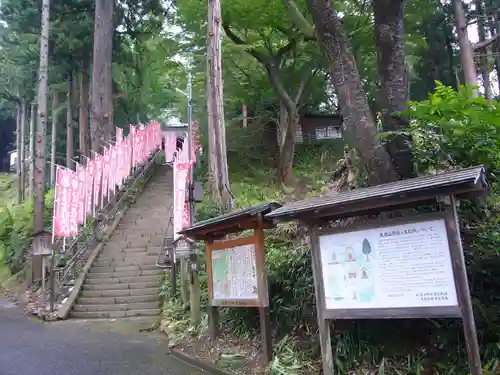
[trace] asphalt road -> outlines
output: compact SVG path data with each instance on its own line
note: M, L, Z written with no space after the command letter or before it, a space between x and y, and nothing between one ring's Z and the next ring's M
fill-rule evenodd
M7 375L161 375L206 375L208 374L185 364L168 355L168 350L163 337L153 333L138 333L137 321L109 321L103 322L81 321L69 321L50 323L45 323L23 316L21 311L4 303L0 303L0 375Z

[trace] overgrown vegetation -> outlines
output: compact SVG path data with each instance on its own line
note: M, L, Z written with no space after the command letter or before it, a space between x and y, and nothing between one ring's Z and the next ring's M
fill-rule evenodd
M0 284L6 281L10 276L15 275L21 271L26 264L26 250L31 242L33 233L33 200L26 200L21 204L17 205L8 200L0 202ZM54 200L53 190L49 190L46 194L45 199L46 204L45 215L45 226L49 231L52 226L52 220L53 198Z
M500 288L500 181L499 177L500 107L497 102L491 107L483 98L475 98L463 87L457 91L439 84L428 100L410 103L408 114L411 120L412 149L418 173L484 164L492 186L492 193L485 204L474 202L462 202L460 211L463 237L478 332L485 367L491 374L500 372L500 298L497 292ZM379 374L468 374L467 360L461 322L457 320L428 319L424 320L397 320L337 321L332 326L336 366L338 374L361 373L369 370ZM313 281L308 246L302 246L294 225L288 224L267 232L266 243L266 264L269 276L272 322L276 360L270 365L272 374L317 374L320 353L316 325ZM242 135L243 130L236 130L228 146L232 188L239 206L243 207L273 200L281 201L307 195L318 195L325 189L337 160L338 151L327 145L305 146L297 151L295 171L296 183L305 189L283 192L276 188L264 156L260 159L254 155L264 155L265 150ZM255 309L233 308L221 311L221 326L228 332L239 337L255 337L259 320ZM177 320L179 332L191 335L192 329L181 305L169 303L167 310L168 319ZM198 207L197 219L201 220L218 215L216 206L207 200ZM203 307L207 302L207 275L202 273ZM231 157L231 150L238 150L239 158ZM206 330L206 316L204 322L198 330ZM200 254L203 258L203 249L200 245Z

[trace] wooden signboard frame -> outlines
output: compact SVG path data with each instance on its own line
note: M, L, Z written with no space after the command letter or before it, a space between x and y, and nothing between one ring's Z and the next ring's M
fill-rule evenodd
M197 223L191 227L185 228L179 232L190 239L204 241L206 249L206 261L208 277L208 291L209 295L208 318L210 339L216 340L219 334L219 308L257 308L260 317L261 351L262 352L261 361L266 366L272 359L272 341L270 325L269 298L269 291L265 261L265 229L270 229L275 227L273 220L268 220L263 216L282 205L275 202L268 202L235 211ZM214 299L213 282L212 255L214 251L224 249L229 250L234 247L253 245L255 252L255 263L257 287L257 297L249 299L234 298L230 299ZM231 239L227 239L227 235L241 233L248 230L253 230L252 234L246 237Z
M211 306L216 307L265 307L269 306L267 278L264 263L264 249L260 241L260 236L256 232L254 235L246 237L218 242L216 243L212 242L206 244L207 256L208 289L209 299ZM214 250L220 250L225 249L229 250L246 245L252 245L255 252L256 280L257 282L257 299L214 299L213 282L212 255Z
M454 255L457 253L450 250L454 247L451 240L454 235L450 228L449 224L444 213L436 213L438 214L420 215L415 215L401 218L385 220L378 220L362 225L356 225L339 228L315 229L313 246L314 250L313 257L317 255L319 262L320 268L315 267L314 272L318 277L318 282L320 286L320 298L326 303L324 276L322 267L324 260L321 255L320 237L336 234L343 234L351 232L361 232L366 230L375 229L383 230L387 228L395 226L429 222L430 221L441 220L445 223L446 237L451 264L458 304L454 305L442 306L410 307L410 306L395 308L368 308L328 309L325 304L323 307L322 315L327 319L379 319L396 318L400 319L407 318L457 318L461 316L460 306L460 286L457 281L460 277L460 271L457 267L457 263Z
M224 307L257 307L259 311L263 361L266 364L272 360L272 340L270 328L269 298L268 291L267 273L265 266L265 261L264 228L259 225L251 236L217 242L210 239L206 241L206 249L208 281L209 306L208 319L210 336L213 341L217 339L219 332L219 308ZM254 299L214 299L213 282L212 255L214 250L226 249L229 250L233 248L247 245L253 245L255 253L257 290L258 297Z
M476 330L457 213L458 202L460 198L472 199L485 196L489 188L485 170L481 165L434 175L424 176L341 193L334 196L318 197L302 201L293 202L267 214L266 218L281 222L295 220L300 222L307 227L311 245L312 263L323 370L323 375L335 375L330 326L330 319L362 319L383 318L388 319L446 317L458 317L462 320L471 375L479 375L483 373ZM347 309L345 305L338 309L327 309L326 304L320 244L320 237L335 233L345 233L400 224L406 224L430 220L430 218L443 220L449 249L449 258L456 295L457 306L435 306L414 307L418 305L414 300L408 308L400 308L403 302L387 308L356 309L352 308ZM409 216L396 220L388 220L379 213L401 210L408 215L408 210L423 205L434 205L440 209L440 213L428 216ZM331 227L331 223L343 219L371 215L378 215L378 221L371 224L358 227L347 224L340 230L324 229ZM389 304L385 301L378 306L384 306Z
M320 254L319 239L322 234L332 233L332 231L319 229L320 224L313 220L306 223L310 233L313 273L315 285L315 291L317 298L317 313L323 362L324 375L334 375L334 364L329 320L334 319L370 319L383 318L387 319L453 317L461 317L463 322L466 345L472 375L482 375L482 369L478 342L470 294L462 245L459 232L455 198L451 196L446 200L445 210L440 217L445 220L446 230L458 302L458 306L446 308L441 307L423 308L374 309L370 310L366 309L334 310L327 310L325 304L325 297ZM422 221L423 216L412 216L405 219L391 221L379 222L362 228L381 227L397 223L402 224ZM355 227L345 227L342 232L353 231Z

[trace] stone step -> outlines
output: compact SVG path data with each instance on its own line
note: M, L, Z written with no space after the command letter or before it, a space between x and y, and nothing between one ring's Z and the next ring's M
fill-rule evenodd
M117 259L113 260L107 259L98 259L92 264L95 266L114 266L112 267L120 266L135 265L152 264L156 264L157 256L153 255L137 257L122 257L122 259Z
M153 288L141 289L124 289L118 290L114 289L108 290L82 290L81 295L82 298L91 297L117 297L136 296L140 296L153 295L158 296L160 289L158 286Z
M132 231L135 235L144 235L144 237L150 237L161 236L165 233L166 229L166 225L157 228L156 229L152 227L138 228L125 229L121 228L116 229L112 236L125 240L129 240Z
M140 266L136 265L132 265L130 266L119 266L113 267L109 266L94 266L90 268L89 273L105 273L120 272L128 271L151 270L157 270L158 268L154 265L142 265Z
M116 253L111 253L103 252L97 257L96 261L110 262L115 261L142 260L149 263L156 260L154 255L148 255L147 249L144 253L140 252L134 253L128 253L124 252Z
M152 302L156 302L160 303L161 300L159 294L154 295L142 295L134 296L112 297L79 297L77 301L77 305L100 305L123 304L133 303Z
M126 236L118 234L117 237L111 239L110 243L118 244L123 246L130 247L134 247L133 244L140 246L145 245L158 238L163 236L157 235L153 236L149 234L131 235Z
M160 275L150 275L148 276L140 276L126 277L106 279L86 279L84 284L91 285L98 285L104 283L108 285L113 284L129 284L133 283L152 282L161 282L162 276Z
M108 304L102 305L94 304L84 305L78 304L74 306L73 311L78 312L88 312L111 311L119 311L136 310L140 310L157 309L160 305L160 301L155 301L151 302L140 302L134 303L112 304Z
M159 288L161 284L160 280L154 280L156 281L151 281L128 283L109 283L107 282L99 284L91 284L83 283L83 290L93 291L100 290L113 290L134 289L138 289L155 288L155 287Z
M123 318L128 317L151 316L155 316L160 315L161 311L160 307L155 309L139 310L115 311L110 311L88 312L81 312L71 311L69 316L73 318L89 319L108 318Z
M150 276L154 275L159 277L166 271L162 269L156 268L155 269L141 270L142 269L130 271L115 272L105 273L88 273L85 280L96 279L109 279L111 280L115 278L128 277L146 276Z
M149 256L157 255L161 248L160 246L144 246L140 247L105 247L102 251L101 255L105 257L134 255Z

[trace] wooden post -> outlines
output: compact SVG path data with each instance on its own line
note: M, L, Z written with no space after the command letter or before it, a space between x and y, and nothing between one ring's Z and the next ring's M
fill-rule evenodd
M25 198L25 185L26 167L25 169L26 163L25 149L26 115L26 101L23 97L21 100L21 107L20 130L20 148L18 152L18 156L20 159L20 188L21 198L24 202Z
M200 298L200 290L199 271L198 272L199 263L198 258L195 253L193 257L192 255L190 265L196 264L196 270L189 270L190 274L190 302L191 324L194 326L198 326L201 321Z
M187 268L187 259L183 255L180 260L180 284L181 299L184 307L190 306L189 305L189 278Z
M206 258L208 278L208 321L210 338L213 342L217 339L219 332L219 311L217 306L212 306L213 291L213 287L212 283L213 279L212 272L212 251L211 246L213 243L213 239L206 239Z
M324 318L325 303L320 255L319 237L314 223L306 223L309 233L311 245L312 265L315 291L317 316L320 340L322 359L323 375L334 375L334 366L330 330L330 325L328 320Z
M34 183L33 179L34 175L34 163L35 155L34 151L35 147L35 141L36 111L35 103L31 103L30 116L30 120L29 143L29 156L30 160L29 173L29 195L28 193L29 198L33 198L33 187Z
M21 101L17 104L16 125L16 162L15 167L16 165L17 188L17 202L19 205L22 201L21 180L21 157L20 153L21 143Z
M472 375L482 375L482 370L481 361L473 311L464 257L457 212L457 202L454 196L450 196L446 202L445 217L453 269L458 299L460 307L464 329L464 333L471 374Z
M273 352L272 347L272 339L270 325L270 316L268 300L268 292L267 273L264 265L265 263L265 248L263 222L263 218L262 214L259 214L258 221L258 226L253 233L256 237L256 247L255 245L257 275L258 279L259 295L262 304L259 308L261 339L262 362L265 365L272 361L272 356Z

